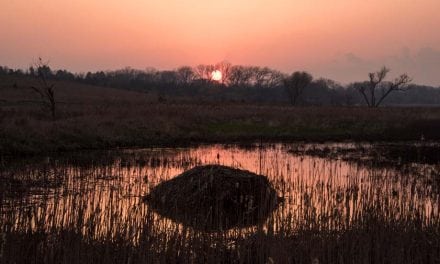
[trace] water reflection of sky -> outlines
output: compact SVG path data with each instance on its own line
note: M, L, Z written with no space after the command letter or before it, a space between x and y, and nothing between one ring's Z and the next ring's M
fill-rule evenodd
M193 148L175 149L161 149L127 150L112 157L110 162L93 161L93 155L86 164L75 165L75 158L55 160L30 164L14 171L16 177L27 177L44 173L65 179L61 187L49 190L43 189L21 198L3 198L1 209L2 230L38 230L52 232L63 229L77 230L90 237L108 239L119 236L135 241L144 231L146 219L150 219L155 225L148 230L179 230L183 227L150 211L142 199L155 185L197 165L210 164L219 164L247 170L268 176L280 195L285 197L285 203L275 211L268 223L275 226L274 231L287 226L293 230L313 225L321 230L339 230L351 227L353 223L362 219L367 211L373 207L379 210L384 218L390 221L401 220L421 219L425 225L439 221L439 196L423 177L415 176L391 168L373 168L338 160L331 160L307 156L299 156L286 152L289 148L285 145L272 145L261 149L257 148L244 149L232 146L213 145Z

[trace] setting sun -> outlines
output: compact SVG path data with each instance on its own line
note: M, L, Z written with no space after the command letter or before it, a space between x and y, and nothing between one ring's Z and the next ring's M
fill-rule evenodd
M302 263L440 263L440 62L440 0L222 0L212 1L190 0L0 0L0 263L132 263Z
M211 76L212 80L219 81L223 80L222 79L222 72L219 70L214 70L211 74Z

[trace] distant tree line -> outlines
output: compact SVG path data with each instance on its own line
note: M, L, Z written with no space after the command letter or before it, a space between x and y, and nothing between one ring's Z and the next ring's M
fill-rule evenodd
M195 67L183 66L173 70L159 70L152 68L142 70L127 68L110 71L101 71L82 73L73 73L66 70L53 70L47 64L36 66L32 66L25 70L8 68L0 65L0 75L27 76L37 78L43 76L48 80L52 80L75 82L99 86L141 91L155 94L163 100L179 97L193 98L210 101L233 101L267 103L272 102L289 103L293 105L367 105L371 107L376 107L380 104L391 105L440 105L440 88L410 84L411 79L407 75L403 74L393 81L384 81L390 69L384 68L368 75L370 80L344 85L329 79L313 79L312 75L306 72L295 72L289 75L267 67L233 65L227 62L221 62L214 65L199 65ZM216 70L222 71L222 79L217 81L212 79L212 72Z

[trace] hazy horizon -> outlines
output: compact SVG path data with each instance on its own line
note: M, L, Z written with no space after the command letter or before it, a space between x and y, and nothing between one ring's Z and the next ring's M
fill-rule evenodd
M440 2L436 0L409 1L385 0L359 1L341 0L329 2L324 0L306 1L231 1L144 1L136 0L120 2L115 0L105 2L79 0L74 2L55 0L16 1L0 0L0 33L3 40L0 44L0 64L16 68L25 68L39 56L51 60L51 68L61 68L76 72L119 69L128 66L140 69L151 67L159 69L172 69L184 65L213 64L226 60L233 64L267 66L287 73L297 70L307 70L317 77L329 78L344 83L367 79L367 73L385 65L393 69L389 77L405 72L412 76L415 83L440 87L440 34L434 30L440 23Z

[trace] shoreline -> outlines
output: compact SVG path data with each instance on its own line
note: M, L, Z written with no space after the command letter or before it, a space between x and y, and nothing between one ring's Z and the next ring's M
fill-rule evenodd
M331 144L335 143L356 144L387 144L408 145L412 145L423 142L423 144L435 144L440 143L440 139L426 141L414 140L364 140L360 139L356 140L350 139L328 139L322 140L294 139L264 139L260 140L254 139L247 139L249 140L231 141L192 141L188 142L178 141L174 141L166 143L158 144L133 145L129 146L117 146L105 148L80 148L29 152L19 152L11 153L0 151L0 159L19 158L28 158L57 155L74 154L85 152L108 152L117 151L136 150L161 148L193 148L211 145L238 146L242 148L256 148L260 143L272 145L280 144L284 145L293 144L299 145L304 144Z

